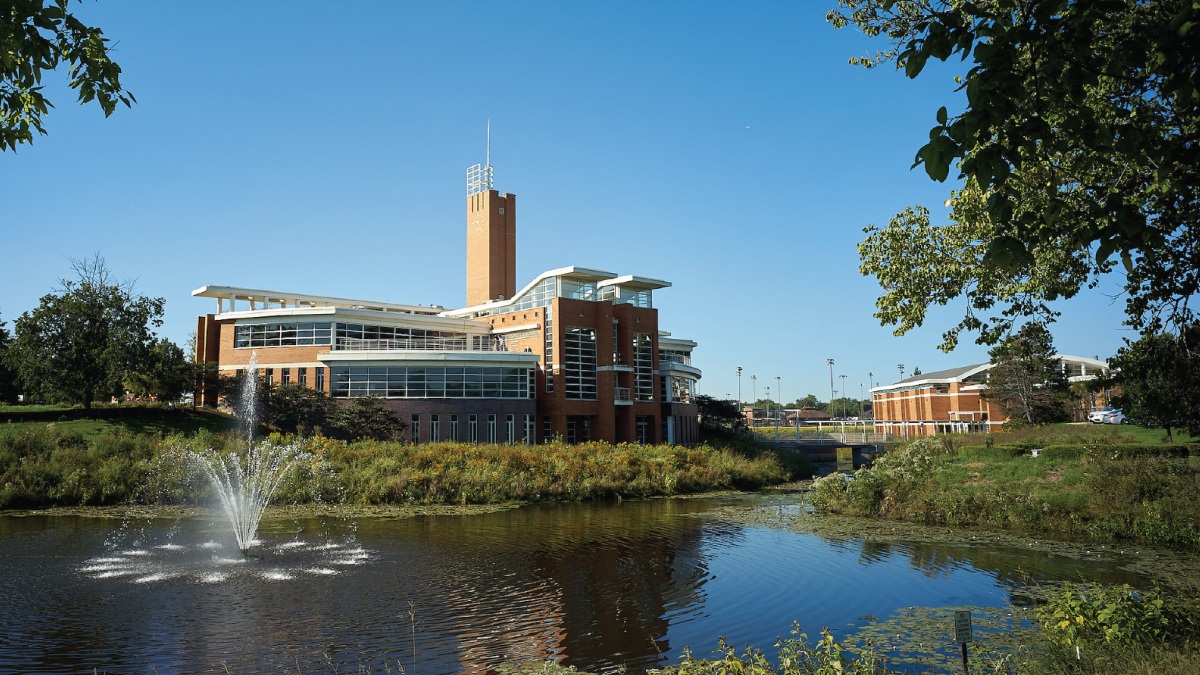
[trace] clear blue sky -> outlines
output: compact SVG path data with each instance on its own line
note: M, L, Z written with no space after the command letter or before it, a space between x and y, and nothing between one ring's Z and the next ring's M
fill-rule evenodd
M781 376L786 401L808 393L829 398L828 357L854 397L870 371L877 381L895 381L898 363L928 371L987 360L971 337L950 356L936 350L940 333L960 317L962 304L932 312L925 328L898 339L871 317L879 286L859 274L856 248L866 224L881 224L908 204L926 204L940 220L950 187L909 168L941 105L962 105L950 79L960 64L932 66L915 82L888 68L867 72L845 62L883 46L824 22L831 0L770 3L225 3L104 0L72 6L119 44L115 56L139 104L105 119L97 105L77 106L61 72L48 78L50 136L0 156L0 222L5 250L0 271L0 318L10 323L69 273L68 259L100 251L118 277L136 278L140 292L167 298L163 335L182 343L214 301L191 298L190 290L210 284L460 307L465 296L465 168L484 159L486 121L491 119L497 189L518 195L518 287L543 270L573 264L666 279L675 285L655 294L663 329L697 341L703 393L737 395L736 366L744 367L743 398L750 400L750 374L758 375L758 393ZM1121 304L1093 290L1061 306L1066 316L1053 329L1060 352L1106 358L1121 344Z

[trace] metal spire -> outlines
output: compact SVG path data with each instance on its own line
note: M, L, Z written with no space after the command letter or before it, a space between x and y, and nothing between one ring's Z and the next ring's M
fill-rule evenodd
M490 167L490 117L487 123L487 145L486 164Z

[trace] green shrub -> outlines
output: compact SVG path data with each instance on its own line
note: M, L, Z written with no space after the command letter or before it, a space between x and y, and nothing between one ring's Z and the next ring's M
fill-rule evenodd
M1128 584L1117 587L1102 587L1085 590L1073 584L1067 584L1038 610L1038 618L1045 636L1050 643L1061 647L1104 643L1119 647L1172 642L1193 642L1200 638L1200 603L1194 598L1165 591L1160 586L1141 593L1133 591Z
M959 456L984 460L1005 460L1029 454L1027 450L1019 446L1013 445L978 445L962 446L958 451Z

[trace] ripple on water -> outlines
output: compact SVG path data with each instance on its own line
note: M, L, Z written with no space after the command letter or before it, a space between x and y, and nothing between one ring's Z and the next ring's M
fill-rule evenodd
M164 544L154 547L157 549L171 551L177 551L186 550L186 547L178 544Z
M274 581L281 581L294 579L295 576L286 571L280 570L269 570L264 572L260 576L264 579Z
M90 562L96 564L123 563L128 562L125 558L117 557L110 557L108 558L96 558L89 561Z
M213 561L216 564L222 565L239 564L243 564L248 561L244 558L214 558Z
M201 583L219 583L225 580L228 576L227 574L219 572L209 572L198 575L197 578Z
M211 541L207 541L200 545L201 548L206 549L218 549L224 546L220 543Z
M169 572L158 572L160 573L155 573L132 580L136 583L148 583L166 580L180 576L180 573L176 572L173 573Z
M92 576L93 579L101 579L132 575L140 572L135 569L119 569L121 570L116 570L104 572Z
M304 571L310 574L319 575L336 575L341 573L337 570L326 568L308 568L304 570Z
M293 541L289 542L282 543L276 546L277 549L289 549L307 546L307 542L299 541Z
M134 549L136 550L122 551L119 555L126 556L146 556L150 555L149 551L144 550L140 549Z

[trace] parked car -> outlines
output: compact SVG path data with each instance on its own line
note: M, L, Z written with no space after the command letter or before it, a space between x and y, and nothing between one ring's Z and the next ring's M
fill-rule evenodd
M1113 407L1107 407L1089 412L1087 416L1088 421L1095 424L1099 424L1104 423L1104 416L1113 411Z
M1130 420L1124 415L1121 409L1116 409L1105 414L1103 418L1103 423L1108 424L1130 424Z

